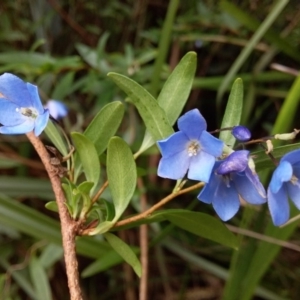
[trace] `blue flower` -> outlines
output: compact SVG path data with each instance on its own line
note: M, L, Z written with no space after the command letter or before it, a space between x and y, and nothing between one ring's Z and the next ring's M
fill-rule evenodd
M64 117L68 114L68 109L65 105L65 104L59 101L55 100L49 100L44 107L48 109L51 116L52 117L57 120Z
M296 150L287 154L282 157L279 164L275 170L272 176L268 189L268 202L269 208L274 225L279 226L283 224L288 221L289 217L289 206L288 197L292 200L298 209L300 209L300 150Z
M180 131L175 133L166 139L157 142L162 155L158 168L158 175L161 177L177 180L183 178L188 171L187 177L190 179L208 182L210 174L215 162L215 158L221 156L224 143L220 140L214 137L206 131L207 125L205 120L198 109L193 109L179 118L177 123Z
M40 135L46 126L49 118L49 111L44 109L40 100L37 87L29 83L24 82L16 76L8 73L5 73L0 76L0 122L2 125L0 128L0 133L5 134L24 134L33 131L36 136Z
M251 133L247 127L239 125L240 126L234 126L232 130L232 135L238 140L242 142L246 142L246 141L250 140L251 136Z
M237 212L240 206L240 200L241 198L252 204L261 204L266 202L266 193L264 188L260 182L258 176L250 169L248 164L249 160L249 151L243 150L231 153L224 161L217 161L215 165L209 181L205 186L198 196L199 200L208 204L212 204L219 217L224 221L231 219Z

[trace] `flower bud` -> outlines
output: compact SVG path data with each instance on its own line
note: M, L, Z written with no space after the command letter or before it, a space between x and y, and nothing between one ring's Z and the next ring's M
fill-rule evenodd
M238 141L245 142L249 140L250 140L251 136L251 131L250 133L249 129L244 126L238 125L239 126L234 126L231 133Z
M232 153L224 160L222 162L218 168L217 167L216 173L219 175L224 175L228 174L232 172L241 172L245 170L248 165L249 153L249 151L245 150L240 150Z
M300 130L294 129L294 132L290 133L279 134L275 134L274 138L280 140L293 140L300 131Z

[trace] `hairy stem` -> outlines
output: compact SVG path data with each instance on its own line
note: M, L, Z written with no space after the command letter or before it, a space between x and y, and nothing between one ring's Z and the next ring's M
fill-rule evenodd
M62 189L60 179L58 175L57 171L54 166L50 162L50 157L44 145L39 138L35 136L33 132L31 132L26 135L32 144L40 157L42 162L44 165L49 177L56 200L58 208L61 225L62 241L64 252L64 256L66 268L66 271L71 300L83 300L82 294L79 283L78 264L76 254L76 246L75 239L80 226L80 223L72 219L71 218L65 204L66 200Z

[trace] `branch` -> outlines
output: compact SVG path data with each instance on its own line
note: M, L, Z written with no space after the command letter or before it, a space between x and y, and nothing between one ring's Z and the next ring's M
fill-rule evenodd
M67 273L69 291L70 291L71 300L83 300L82 294L79 283L78 264L76 254L76 246L75 239L81 223L74 221L70 216L66 205L65 204L66 200L62 189L60 179L58 175L54 166L50 162L50 158L49 154L43 144L39 138L35 136L33 132L29 132L31 133L27 133L27 137L34 147L40 157L42 162L44 165L49 177L55 196L58 208L59 216L61 224L62 242L63 247L64 251L64 256L66 268L66 275Z

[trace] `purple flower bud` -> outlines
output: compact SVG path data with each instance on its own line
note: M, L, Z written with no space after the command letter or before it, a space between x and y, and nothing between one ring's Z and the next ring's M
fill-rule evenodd
M248 166L249 152L250 151L244 150L239 150L241 151L236 151L232 153L223 161L222 162L216 170L216 173L220 175L224 175L228 174L232 172L243 172L246 168Z
M232 135L238 140L242 142L246 142L246 141L250 140L251 136L251 133L248 128L247 128L243 126L240 125L233 127L232 131Z
M55 119L57 120L62 118L66 116L68 113L68 108L60 101L51 99L51 100L48 101L44 107L49 110L50 115Z

